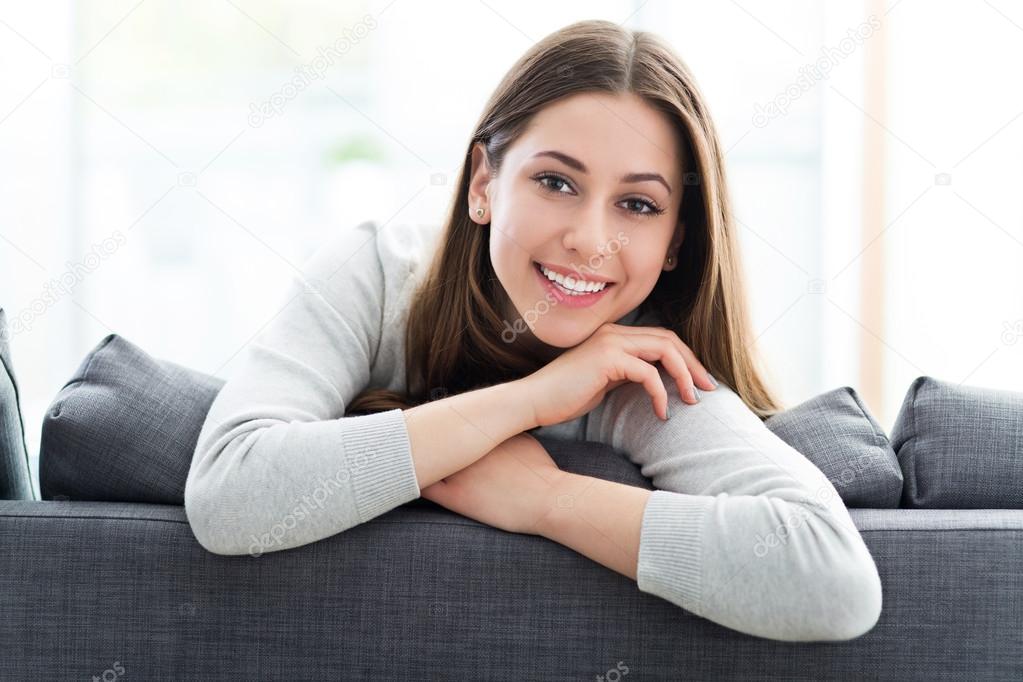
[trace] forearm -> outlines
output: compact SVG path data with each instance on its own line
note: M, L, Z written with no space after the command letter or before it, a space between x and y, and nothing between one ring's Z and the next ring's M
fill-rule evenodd
M536 427L533 409L520 381L512 381L459 394L403 410L418 484L422 489L468 466L488 453L507 439Z
M637 575L637 566L643 514L651 491L642 488L582 475L565 472L556 487L555 499L551 500L551 510L537 525L537 533L566 546L595 561L635 580Z

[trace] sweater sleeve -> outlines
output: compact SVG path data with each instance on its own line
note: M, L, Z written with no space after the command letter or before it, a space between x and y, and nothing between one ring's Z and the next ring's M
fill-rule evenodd
M587 437L621 449L655 485L643 514L637 571L637 587L718 624L752 635L784 641L821 641L853 639L872 629L880 615L882 596L880 577L872 557L832 483L806 457L775 435L727 384L721 383L714 391L699 391L700 402L690 406L681 399L673 377L657 364L669 396L670 416L666 422L654 414L649 395L639 383L627 383L611 391L587 419Z
M385 278L374 224L362 223L371 229L350 229L329 239L304 263L282 300L271 307L271 319L246 346L237 366L212 403L200 433L185 486L185 513L199 544L213 553L229 555L254 555L296 547L336 534L420 496L403 411L398 409L366 415L343 417L346 405L368 384L371 366L379 345L384 307Z

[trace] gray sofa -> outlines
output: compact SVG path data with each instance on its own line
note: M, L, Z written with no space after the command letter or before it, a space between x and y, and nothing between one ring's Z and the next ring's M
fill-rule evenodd
M829 391L768 420L769 427L813 461L835 484L875 559L884 586L882 616L871 632L850 641L792 643L754 637L723 627L637 589L635 582L545 538L503 532L448 511L422 498L320 542L256 557L211 555L195 541L182 506L184 482L201 419L223 381L150 355L114 333L99 342L54 400L42 425L39 502L22 485L7 486L0 508L1 679L387 679L560 679L1023 680L1023 394L962 386L924 376L912 382L890 439L848 386ZM559 466L567 470L649 488L651 483L624 454L598 443L541 439ZM19 479L27 473L12 373L0 387L0 407L7 407L4 475Z

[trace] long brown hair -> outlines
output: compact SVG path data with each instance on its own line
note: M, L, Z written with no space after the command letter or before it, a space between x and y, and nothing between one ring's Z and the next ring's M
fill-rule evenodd
M762 380L753 348L743 271L726 182L723 154L708 109L689 69L672 49L653 33L627 30L610 21L588 20L574 23L541 39L512 66L489 99L469 143L444 229L425 276L412 296L406 330L406 395L383 389L365 390L351 402L345 414L360 414L407 407L473 389L517 379L540 369L536 362L500 338L506 327L501 314L500 287L489 259L489 229L469 219L468 197L473 146L482 143L490 170L498 174L506 151L538 111L555 100L582 92L634 93L670 117L684 142L684 195L679 219L686 228L676 269L662 272L652 292L640 306L640 314L653 310L664 327L675 331L714 376L732 388L761 420L783 409Z

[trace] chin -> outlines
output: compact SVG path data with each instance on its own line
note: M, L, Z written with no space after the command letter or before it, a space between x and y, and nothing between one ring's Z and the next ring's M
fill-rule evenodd
M542 324L532 332L536 338L547 345L564 350L574 347L580 344L590 337L595 329L591 330L583 330L574 325L570 328L558 329L552 329L549 327L559 326L563 325L550 324L547 329L542 330L539 328Z

